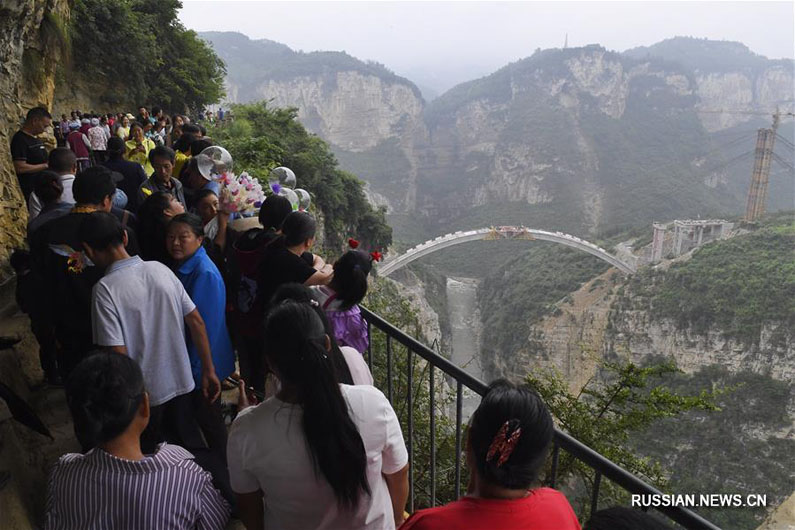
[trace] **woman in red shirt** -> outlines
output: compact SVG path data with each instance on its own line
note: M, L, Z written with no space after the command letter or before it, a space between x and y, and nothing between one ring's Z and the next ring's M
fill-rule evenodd
M467 496L444 506L418 511L401 526L400 530L460 529L475 530L581 530L576 516L566 498L554 489L536 486L539 471L543 465L553 434L554 428L551 416L541 398L535 391L514 385L506 380L497 380L491 384L480 405L471 418L467 441L467 464L472 473Z

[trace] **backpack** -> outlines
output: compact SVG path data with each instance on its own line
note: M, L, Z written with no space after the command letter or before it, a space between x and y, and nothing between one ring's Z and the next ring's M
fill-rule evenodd
M277 235L274 229L251 228L242 234L233 245L233 252L239 273L234 302L235 310L245 315L250 314L255 315L263 309L263 304L258 292L258 277L260 266L265 249L276 239Z

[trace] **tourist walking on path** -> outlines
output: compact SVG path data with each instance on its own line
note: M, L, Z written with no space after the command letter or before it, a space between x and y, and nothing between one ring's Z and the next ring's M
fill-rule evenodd
M180 214L173 218L168 225L166 240L167 250L173 260L176 274L204 320L216 373L219 379L223 380L235 371L235 359L226 324L226 292L222 276L202 245L204 237L200 218L193 214ZM196 345L188 336L188 352L194 379L199 383L201 374L201 359Z
M10 151L18 181L26 202L33 191L38 175L47 168L47 160L48 154L44 141L38 137L52 124L52 118L49 112L43 107L34 107L28 111L25 121L20 130L15 133L10 142Z
M86 135L80 131L76 123L70 123L70 131L71 131L67 137L67 143L70 149L75 153L77 164L78 172L85 170L90 166L90 151L91 145Z
M540 397L535 391L514 385L506 380L499 380L492 383L470 421L466 450L467 466L471 471L467 496L443 506L418 511L406 521L400 530L426 530L446 528L465 528L473 530L511 529L530 529L581 530L577 518L565 496L557 490L536 486L539 472L544 464L553 435L554 427L551 415Z
M151 175L154 171L149 159L149 153L156 147L153 141L145 137L142 125L136 122L131 125L129 136L125 144L126 149L125 156L127 160L139 163L142 167L146 175Z
M249 229L238 237L232 244L232 260L236 273L231 275L232 309L231 327L239 359L241 375L256 391L264 392L266 371L264 363L260 327L265 315L265 308L269 301L258 291L260 282L258 280L261 264L267 248L279 237L284 219L293 211L290 201L284 197L270 194L265 200L258 214L258 219L261 226Z
M67 386L68 402L74 423L75 434L88 453L82 454L72 453L62 456L53 468L47 490L45 530L83 530L93 528L195 530L223 530L229 521L229 506L213 486L210 475L193 461L194 455L178 445L161 444L151 453L142 450L140 439L151 417L150 397L140 368L130 357L111 352L97 352L76 366Z
M141 437L145 452L152 452L158 443L165 441L181 444L188 449L205 449L206 445L196 422L190 393L195 387L185 339L186 326L201 361L200 387L206 398L214 402L220 394L220 383L215 373L204 321L183 286L169 268L158 262L145 262L139 257L131 257L125 250L127 236L118 219L111 214L97 212L88 216L81 225L80 235L89 258L98 266L106 269L104 277L92 288L91 317L94 344L128 355L140 364L152 407L150 425Z
M139 187L138 197L141 202L154 192L164 192L170 194L186 208L186 203L182 183L177 179L172 177L172 172L175 159L175 154L172 149L164 146L159 146L154 148L149 154L150 166L154 169L148 174L152 175Z
M243 408L231 427L227 455L232 486L237 495L239 517L249 530L271 528L294 529L354 529L391 530L402 522L408 491L408 456L397 417L387 398L375 387L367 385L340 385L335 378L328 354L329 341L320 318L308 304L286 301L273 308L265 324L264 341L267 361L279 380L280 388L275 396L254 407ZM241 382L241 407L248 405Z
M103 270L92 261L86 259L80 235L80 228L85 218L95 211L109 212L116 189L111 172L106 168L98 166L79 173L74 180L73 191L76 204L68 215L50 220L29 236L32 268L43 281L58 349L58 369L62 378L66 379L71 371L93 348L91 317L91 295L94 284L102 277Z
M106 159L107 145L108 137L98 118L91 118L91 127L88 131L87 135L91 146L95 164L104 162Z
M122 190L128 198L128 202L126 208L135 213L140 205L139 194L139 189L147 177L141 165L124 159L125 143L121 138L116 137L112 137L108 140L107 147L108 160L101 164L114 172L119 173L122 177L118 184L118 189Z
M59 200L61 203L73 205L75 201L73 194L73 185L77 171L77 160L75 155L69 148L59 147L51 151L48 158L48 169L59 176L62 192ZM34 192L31 194L29 202L29 221L35 220L42 210L43 204L38 194Z
M182 214L173 218L169 224L166 241L168 250L174 262L174 270L204 321L213 362L218 379L222 381L235 372L235 356L226 323L226 290L222 276L202 246L203 236L201 220L193 214ZM220 400L210 401L200 391L202 364L198 346L189 335L187 345L192 374L197 386L193 393L194 408L197 420L215 464L214 474L223 485L222 489L233 500L229 482L226 461L227 430L222 414Z

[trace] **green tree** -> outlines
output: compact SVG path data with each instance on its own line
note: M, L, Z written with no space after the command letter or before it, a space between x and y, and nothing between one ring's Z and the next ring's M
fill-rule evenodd
M575 393L570 390L568 383L559 373L552 371L529 374L526 379L528 384L539 392L549 408L559 427L576 439L620 466L662 490L667 486L666 474L659 462L638 455L629 443L631 435L645 430L658 419L675 417L689 410L719 411L715 398L727 390L703 390L693 395L674 392L663 383L667 375L680 372L672 362L664 362L641 367L629 361L604 361L597 374ZM574 505L583 521L593 485L594 472L589 466L561 451L558 469L559 483L567 484L579 494ZM624 503L629 499L625 491L609 482L603 482L600 488L600 498L605 505Z
M119 0L112 2L101 0L74 0L71 11L70 30L73 70L67 78L71 80L79 79L98 92L98 98L106 104L133 107L140 105L160 105L169 111L182 112L219 101L223 94L224 65L211 48L192 31L185 29L177 18L177 12L181 6L180 0Z

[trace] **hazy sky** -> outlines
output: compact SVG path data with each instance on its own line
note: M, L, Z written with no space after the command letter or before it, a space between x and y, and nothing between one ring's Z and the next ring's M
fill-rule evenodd
M180 16L186 27L200 31L238 31L252 38L266 38L284 43L296 50L343 50L360 59L377 61L419 83L446 89L456 83L487 74L512 61L531 55L536 48L562 47L567 33L569 47L597 43L620 52L631 47L650 44L677 35L741 41L755 52L773 58L792 57L795 53L795 11L793 2L413 2L312 2L212 1L185 0Z

